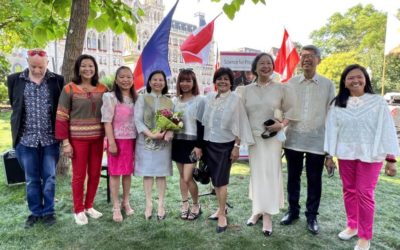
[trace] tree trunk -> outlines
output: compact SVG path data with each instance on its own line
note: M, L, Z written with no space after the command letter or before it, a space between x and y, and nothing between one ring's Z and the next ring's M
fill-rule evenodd
M62 73L67 83L71 81L73 77L74 64L77 57L81 55L83 48L89 14L89 0L73 0L72 2L71 13L66 41L65 48L63 63L62 68ZM57 174L64 176L68 174L69 166L69 159L61 154L57 169Z

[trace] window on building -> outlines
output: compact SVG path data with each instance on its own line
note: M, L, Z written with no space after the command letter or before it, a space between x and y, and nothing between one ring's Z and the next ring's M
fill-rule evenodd
M95 49L97 48L96 43L96 35L94 31L89 31L87 35L86 44L87 48L90 49Z
M99 35L98 42L98 49L103 51L107 51L107 39L105 34L103 33Z

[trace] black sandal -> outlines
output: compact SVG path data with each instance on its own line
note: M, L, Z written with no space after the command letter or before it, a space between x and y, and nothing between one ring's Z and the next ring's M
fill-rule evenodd
M198 213L193 213L191 210L187 218L189 220L194 220L198 218L202 212L201 207L199 203L195 203L197 204L193 204L193 206L198 206L199 210Z
M189 206L187 210L183 210L181 207L181 213L180 218L185 220L188 219L189 213ZM182 203L183 204L187 202L188 202L188 198L187 200L183 200Z

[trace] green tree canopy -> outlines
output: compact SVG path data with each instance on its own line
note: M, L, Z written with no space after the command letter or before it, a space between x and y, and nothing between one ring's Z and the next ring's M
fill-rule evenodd
M321 48L325 58L319 67L319 72L325 74L337 83L341 73L346 65L356 62L370 69L372 73L372 82L377 92L381 90L384 59L385 28L387 19L386 14L377 10L370 3L364 7L359 4L349 9L343 14L339 13L335 13L329 18L327 23L320 29L312 32L311 37L315 45ZM388 77L385 81L385 90L392 90L400 80L400 75L394 69L399 68L400 59L396 60L397 56L386 62L386 68L391 71L385 71Z

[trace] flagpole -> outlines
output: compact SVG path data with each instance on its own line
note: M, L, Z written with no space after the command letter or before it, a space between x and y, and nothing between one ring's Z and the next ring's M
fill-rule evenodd
M383 66L382 76L381 81L381 94L383 97L384 93L385 77L386 65L386 55L384 55Z

